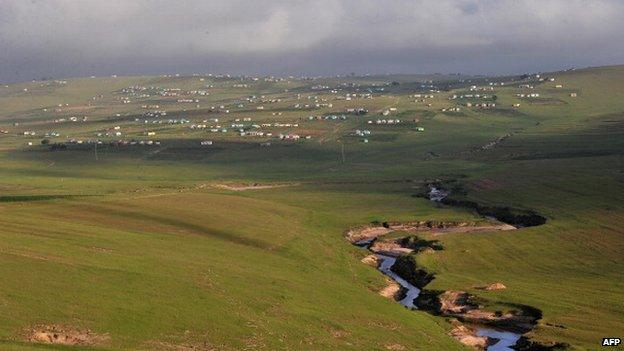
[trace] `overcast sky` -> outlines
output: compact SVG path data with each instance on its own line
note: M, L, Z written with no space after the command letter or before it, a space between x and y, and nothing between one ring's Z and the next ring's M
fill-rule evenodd
M535 72L585 66L624 63L624 0L293 0L105 0L0 0L0 81L18 81L44 77L62 77L117 74L210 73L296 75L326 75L356 73L412 73L457 72L479 74Z

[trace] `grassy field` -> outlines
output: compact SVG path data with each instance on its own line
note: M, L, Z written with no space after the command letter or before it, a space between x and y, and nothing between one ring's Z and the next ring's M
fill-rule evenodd
M453 179L467 192L456 195L485 204L531 209L549 218L545 225L506 232L437 235L445 249L433 255L417 255L418 264L437 274L428 288L466 290L495 304L526 304L542 310L543 318L529 336L540 342L564 342L579 350L597 350L603 337L619 336L624 327L624 231L620 225L624 216L624 65L545 74L556 81L499 77L506 85L493 85L497 106L492 109L467 108L449 96L468 93L469 86L491 87L484 78L444 76L387 76L275 81L220 77L139 77L68 79L67 83L31 82L0 88L0 145L0 349L16 350L461 350L466 348L447 335L452 326L446 319L408 310L376 293L386 283L383 275L359 261L366 254L343 239L346 229L376 221L429 220L476 220L479 215L467 210L441 206L414 196L428 179ZM247 117L255 123L298 123L299 127L271 127L274 133L299 133L313 138L290 142L189 129L189 125L141 123L149 103L168 111L168 118L187 118L194 124L217 117L224 126ZM74 330L88 330L100 337L94 345L46 345L29 342L29 335L40 326L58 326ZM177 103L175 98L154 95L122 103L121 88L139 86L188 90L207 89L211 94L192 104ZM126 139L146 140L145 132L155 130L160 146L108 144L119 137L103 137L96 153L94 144L69 144L70 139L91 139L117 125ZM365 107L370 113L341 120L308 120L309 115L341 114L349 107ZM214 186L221 184L246 184L255 182L290 186L233 192ZM67 150L52 151L40 142L45 132L57 131L62 135L49 138L52 143L67 143ZM518 98L519 84L532 84L540 99ZM501 281L508 289L491 293L474 288L479 285ZM412 95L429 91L429 84L445 88L422 101ZM399 125L368 124L382 118L402 118ZM368 144L351 133L356 129L371 130ZM373 98L338 99L346 94L371 92ZM87 121L54 123L52 119L87 116ZM331 107L294 108L295 104L308 104L332 103ZM214 140L214 148L199 147L199 140ZM379 114L392 106L399 111L386 117ZM441 112L448 107L461 107L460 112ZM25 130L36 131L36 136L23 136Z

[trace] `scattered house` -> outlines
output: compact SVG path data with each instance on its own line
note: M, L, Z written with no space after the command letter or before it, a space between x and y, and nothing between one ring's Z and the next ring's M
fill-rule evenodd
M207 140L203 140L205 141L201 141L200 144L202 146L211 146L213 145L213 141Z
M362 108L347 108L346 111L346 113L350 113L358 115L363 115L369 112L367 111L369 110Z
M281 140L299 140L300 138L301 137L297 134L279 134L278 137Z
M571 93L570 92L570 97L577 97L577 93L575 92Z
M518 93L517 92L516 97L523 98L537 98L541 95L538 93L532 93L526 94L522 93Z
M260 137L265 136L265 133L262 131L241 131L240 134L240 136L245 136Z
M369 124L385 125L400 124L401 122L401 120L397 119L379 119L375 121L369 120L368 123Z
M484 109L497 107L495 103L478 103L473 106Z
M558 84L554 86L556 87L554 88L563 88L563 85L559 84Z
M417 126L416 131L420 132L424 132L426 130L422 127L418 127Z

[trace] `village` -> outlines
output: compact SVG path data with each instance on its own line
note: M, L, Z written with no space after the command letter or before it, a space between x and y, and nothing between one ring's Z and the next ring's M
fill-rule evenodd
M536 87L546 84L554 84L555 89L561 89L562 85L554 83L556 78L531 75L507 82L498 82L458 79L456 89L445 91L433 81L425 80L402 92L400 83L392 82L319 84L323 77L284 78L194 74L189 77L177 75L165 75L160 78L161 84L134 84L112 92L107 96L100 94L92 97L81 106L60 101L55 106L43 106L40 111L46 118L37 118L35 122L3 126L0 130L5 137L19 135L25 139L23 146L30 147L63 144L77 147L95 145L167 147L168 140L186 140L201 148L217 147L236 142L252 143L264 147L277 143L324 142L329 138L338 139L352 135L365 144L374 143L378 135L404 133L409 130L424 133L427 120L437 113L447 113L458 116L478 114L477 110L518 109L523 101L537 100L544 94ZM283 84L295 87L257 93L253 88L259 84ZM40 88L72 85L71 79L38 84ZM87 112L102 104L115 113L107 114ZM516 100L506 104L498 97L504 90L507 100ZM569 92L568 97L576 97L578 92ZM85 113L75 114L76 109L83 109ZM30 89L24 88L21 94L28 94ZM175 81L185 81L177 87Z

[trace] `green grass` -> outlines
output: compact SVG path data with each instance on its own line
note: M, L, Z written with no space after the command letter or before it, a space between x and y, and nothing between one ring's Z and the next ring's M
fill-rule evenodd
M449 322L422 312L410 312L375 292L384 285L384 276L358 261L367 253L348 244L342 235L347 228L379 220L479 220L474 212L442 207L412 196L426 179L457 178L472 201L534 210L550 219L546 225L507 232L438 235L444 250L418 257L417 263L437 273L429 289L465 289L495 304L523 303L541 309L545 316L530 336L536 340L566 342L578 349L597 349L601 338L624 330L623 234L624 130L624 66L555 73L556 82L533 83L544 99L561 100L565 104L533 104L516 99L517 83L496 88L498 109L490 111L463 107L460 116L439 112L455 103L446 99L453 91L437 94L430 108L407 97L418 77L393 78L402 83L389 94L355 102L335 101L333 107L310 111L292 110L278 117L270 112L290 109L296 100L284 92L285 88L331 100L332 94L310 90L306 81L250 83L249 88L231 88L237 80L151 77L77 78L62 87L42 87L35 82L0 89L0 128L11 132L0 136L0 337L0 348L12 350L94 350L98 347L42 346L25 342L25 331L33 326L57 324L110 336L99 348L136 350L171 349L171 345L208 346L220 350L382 350L394 343L411 350L455 350L466 349L448 336ZM118 123L137 139L145 126L134 124L134 118L111 122L114 113L131 116L142 113L141 100L125 105L116 100L118 89L135 84L197 89L214 83L214 94L200 102L203 108L173 111L196 122L216 116L228 124L236 117L251 117L256 121L300 122L302 128L320 136L294 144L275 142L269 147L258 146L261 139L242 139L230 134L216 137L177 126L158 126L162 147L100 147L96 161L92 147L70 145L67 151L50 152L43 146L25 147L27 138L17 134L26 129L61 131L62 138L93 138L94 132ZM248 112L213 115L205 108L252 95L285 96L283 103L269 104L261 112L251 103ZM77 108L101 93L100 107L77 114L90 116L87 123L52 124L50 119L78 113L73 111L41 113L41 109L63 102ZM425 133L414 132L415 123L393 126L368 125L365 120L378 118L376 112L390 106L397 107L406 122L418 117ZM209 187L220 182L299 182L292 187L236 192ZM348 106L366 106L371 114L341 122L306 122L307 116L341 112ZM501 281L509 288L498 292L475 291L474 286ZM368 144L362 143L348 134L359 127L373 131ZM479 150L483 145L506 134L512 135L493 149ZM352 78L363 85L381 82L385 77ZM203 139L215 139L215 148L207 150L197 145ZM322 84L337 84L333 78Z

